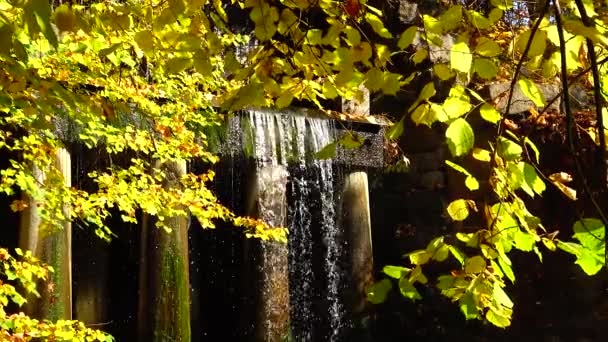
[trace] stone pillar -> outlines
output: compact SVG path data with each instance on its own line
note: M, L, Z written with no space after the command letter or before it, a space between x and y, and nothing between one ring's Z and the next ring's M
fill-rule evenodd
M350 310L356 316L364 315L367 307L366 292L366 287L373 282L373 261L369 199L368 178L366 172L358 171L346 174L342 196L341 220L343 228L346 233L350 250L351 261L350 259L352 281L349 299ZM363 101L342 99L342 112L358 115L370 115L369 90L363 86L359 86L363 94Z
M30 297L24 311L36 318L53 320L66 319L72 319L72 268L71 241L72 237L71 224L68 220L64 222L59 230L44 223L38 209L40 203L29 197L27 207L23 212L21 217L19 245L22 249L30 251L43 262L53 267L54 272L50 274L49 280L38 287L41 298ZM54 166L61 175L66 186L71 187L71 161L69 151L59 147L56 152ZM38 182L42 184L46 181L46 170L41 170L35 167L33 173ZM66 207L63 215L68 216L68 211Z
M342 196L342 225L347 236L349 249L352 280L350 300L350 309L355 316L359 316L365 313L367 305L366 294L366 287L373 283L373 262L371 228L371 224L369 204L369 194L367 173L363 172L352 172L345 178Z
M288 272L288 249L287 244L271 241L252 240L247 241L249 245L248 252L252 253L253 258L249 257L248 263L255 262L253 275L255 302L254 341L259 342L276 342L285 341L289 330L289 295ZM285 226L287 222L287 208L286 187L288 174L284 166L270 165L259 168L256 172L256 178L251 189L248 194L247 207L247 214L261 219L272 226Z
M139 339L143 342L154 341L191 342L190 313L188 239L189 217L180 216L164 219L171 232L155 227L155 220L151 217L144 217L142 228L140 271L140 285L138 319ZM169 163L161 166L166 175L164 187L169 188L179 187L180 178L186 173L186 161Z

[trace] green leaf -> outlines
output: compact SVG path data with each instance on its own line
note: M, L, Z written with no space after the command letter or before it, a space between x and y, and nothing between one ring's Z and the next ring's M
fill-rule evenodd
M445 101L442 106L444 111L450 119L454 119L459 117L467 113L471 110L472 106L468 98L462 97L449 96Z
M571 253L576 255L577 259L576 263L582 268L584 272L590 275L594 275L601 270L605 263L605 228L601 220L593 218L583 218L575 223L573 227L574 235L572 236L581 243L581 248L577 248L576 253ZM558 247L563 248L562 244L558 243ZM572 247L571 243L567 243L569 247Z
M378 16L375 15L369 12L365 14L365 20L369 23L372 28L380 37L387 38L392 38L392 34L385 28L383 23Z
M435 252L432 259L439 262L445 261L449 256L449 247L447 244L443 243L442 244Z
M310 29L312 30L308 30L306 35L307 43L311 45L317 45L321 44L323 36L323 30L319 29Z
M512 283L515 283L515 276L512 269L510 260L504 253L499 250L499 253L498 262L502 271Z
M485 37L482 37L478 39L476 47L475 52L484 57L494 57L498 56L501 52L501 48L497 43L490 39Z
M526 78L521 78L518 82L518 84L523 93L537 106L540 107L544 106L546 102L543 92L537 87L535 83L530 80Z
M316 159L324 160L325 159L330 159L334 157L336 152L336 144L335 142L327 145L315 154Z
M416 36L418 31L418 26L414 25L405 30L401 35L397 44L398 48L402 50L403 50L410 46L413 42Z
M448 275L443 275L438 277L438 281L437 285L436 285L438 289L442 290L442 292L448 290L453 287L455 280L454 276Z
M494 62L488 59L482 58L475 58L473 68L476 73L482 78L488 80L495 78L498 72L498 68Z
M409 110L410 110L414 109L417 105L423 101L427 100L436 94L436 90L433 82L430 82L426 84L425 85L420 92L416 100L412 106L410 106Z
M533 166L525 162L523 168L524 177L524 181L527 186L534 192L532 193L527 193L532 197L534 197L534 193L541 195L546 188L544 181L540 178Z
M475 319L479 318L479 313L477 307L477 305L472 293L467 291L459 300L459 307L461 311L465 316L467 320L471 319Z
M480 114L483 119L489 122L494 124L498 123L501 119L501 116L499 112L491 105L487 103L484 103L480 108Z
M535 160L536 162L540 162L540 152L536 145L527 137L525 137L524 141L525 145L529 146L533 151L535 156Z
M458 118L449 125L446 131L445 135L447 139L448 147L452 155L456 157L463 155L469 151L473 147L474 143L474 133L471 127L466 120L462 118Z
M404 130L404 122L403 122L405 117L402 117L400 121L395 124L388 130L387 129L386 135L387 139L392 140L397 140L402 134Z
M51 6L49 1L45 0L31 0L31 14L27 13L28 8L26 11L26 15L33 15L40 31L45 37L53 47L58 48L58 39L54 30L51 23Z
M489 29L492 24L488 19L480 13L476 11L472 10L468 10L467 15L472 24L478 29L481 30Z
M499 304L504 306L508 308L512 308L513 307L513 303L512 301L503 289L498 282L495 282L493 287L493 291L492 293L494 298Z
M385 278L380 281L373 284L366 289L367 300L373 304L378 304L382 303L386 300L388 293L392 288L392 284L390 280Z
M451 49L451 56L450 60L451 64L451 68L465 73L469 72L471 68L473 58L470 50L468 46L465 42L460 42L453 45Z
M529 58L542 55L546 48L546 33L541 30L537 30L534 35L531 46L530 47L527 56ZM528 42L529 41L532 30L528 29L518 36L515 45L515 50L522 55Z
M464 267L464 271L468 274L476 274L480 273L484 271L486 267L486 263L485 259L481 256L473 256L475 257L468 258L465 260Z
M479 184L478 180L474 177L472 176L468 176L465 180L465 185L469 190L474 191L479 189Z
M458 199L451 202L448 206L447 211L452 220L457 221L464 221L468 217L469 213L469 201L464 199Z
M503 157L506 161L514 160L520 157L523 151L522 147L518 144L509 139L503 137L499 137L498 141L497 150L499 156Z
M460 26L462 18L462 5L454 5L450 7L450 8L440 15L439 20L444 31L449 31L454 29Z
M487 311L485 316L488 321L498 327L503 328L510 326L511 322L509 318L502 315L498 313L491 307L490 306L490 310Z
M402 278L406 274L410 273L411 269L399 266L394 266L388 265L383 268L383 273L392 278L398 279Z
M196 52L193 58L193 66L197 72L204 76L210 76L213 69L209 56L206 52L201 49Z
M455 73L446 65L448 64L436 64L433 66L433 70L435 74L440 79L443 81L448 80L454 77Z
M528 252L532 251L535 245L535 238L529 233L525 232L521 230L517 230L514 236L514 238L515 248L516 248L523 251Z
M417 125L424 124L430 128L433 123L437 121L436 113L431 110L431 105L427 103L420 105L414 110L411 116L412 121Z
M363 145L364 141L365 141L363 137L355 132L351 132L349 131L342 136L339 141L338 141L340 145L347 149L354 149L358 148Z
M424 274L422 272L422 267L418 266L412 270L410 274L409 279L410 283L414 284L418 282L422 284L427 284L428 280Z
M425 264L431 259L433 255L426 250L418 250L411 252L404 255L404 257L409 257L411 263L415 265L421 265Z
M420 63L425 60L428 56L428 50L425 48L419 48L411 57L411 58L415 65L419 64Z
M451 254L458 260L461 265L463 265L466 258L466 254L460 250L456 247L451 245L448 245L448 248Z
M512 7L513 9L513 1L511 0L491 0L491 4L497 8L501 10L510 10Z
M419 293L412 283L411 283L409 279L405 277L402 277L399 281L399 286L401 294L405 297L413 301L422 299L421 295Z

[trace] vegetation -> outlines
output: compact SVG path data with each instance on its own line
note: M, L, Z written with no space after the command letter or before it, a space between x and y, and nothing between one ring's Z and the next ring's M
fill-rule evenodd
M506 116L516 86L541 109L547 102L537 84L558 78L565 94L573 75L592 85L597 125L588 131L598 143L598 158L604 158L608 91L608 73L605 65L608 4L590 0L550 1L528 22L516 26L506 14L514 10L512 0L492 0L484 11L472 9L456 0L434 15L422 15L420 23L397 35L385 28L380 11L363 1L256 0L208 1L159 0L97 1L53 5L45 0L0 0L0 126L0 148L13 156L8 167L1 171L0 191L10 196L22 193L37 201L45 230L57 229L65 220L83 222L106 240L114 235L105 220L111 215L119 215L126 222L136 222L138 212L157 217L157 227L166 229L165 218L193 214L204 228L213 228L215 219L227 220L243 228L248 236L286 241L286 229L267 227L263 222L239 216L219 203L208 187L214 176L213 171L183 176L181 189L162 187L167 175L157 165L186 160L214 164L219 158L210 152L204 129L218 125L227 114L246 107L288 107L295 99L321 107L328 99L362 97L361 84L373 92L395 95L404 87L423 78L419 70L405 76L391 69L393 56L406 54L415 66L429 60L433 46L441 46L448 35L454 37L449 63L431 65L433 81L427 83L404 115L386 134L390 140L403 135L405 119L420 125L444 125L446 140L453 158L447 165L466 175L466 185L472 193L480 190L480 178L459 164L467 156L487 164L492 195L482 202L464 197L449 204L448 212L454 221L464 221L477 209L483 218L477 230L454 234L461 243L451 243L448 237L435 238L426 249L407 254L413 267L387 266L384 270L388 277L398 279L399 290L409 299L421 298L413 284L428 282L420 267L432 260L443 261L453 255L461 267L437 280L443 294L458 303L467 318L486 319L499 327L508 327L514 306L504 289L507 281L516 281L508 254L513 248L542 255L542 248L563 250L576 256L577 263L589 274L597 273L605 264L605 214L601 210L601 198L591 198L597 210L596 218L582 218L574 227L576 242L558 240L526 207L527 197L540 196L548 186L556 186L567 196L576 199L574 190L565 184L573 176L566 174L543 175L538 167L541 157L532 140L509 129ZM52 166L56 150L76 140L112 159L123 160L88 175L97 188L89 192L65 185L60 172ZM42 323L17 315L0 317L3 333L15 340L54 334L56 340L76 338L54 333L68 325L91 340L108 338L72 322ZM3 251L6 279L20 281L28 291L34 291L31 273L44 279L49 270L25 254L28 273L10 273L15 261ZM499 78L511 80L506 108L500 109L489 99L483 97L474 89ZM479 132L470 122L477 114L496 127L495 137L479 140ZM381 302L392 283L385 279L370 289L369 297L372 302ZM572 110L565 95L569 147L574 150L574 126ZM1 303L11 300L20 305L24 299L8 286ZM233 24L239 18L250 25L252 36ZM446 99L437 94L437 84L450 86ZM17 199L10 208L20 212L29 202ZM357 145L358 139L348 136L341 144ZM43 170L47 176L41 183L35 170ZM605 188L605 169L600 183ZM593 196L586 186L584 196ZM523 67L531 72L522 77Z

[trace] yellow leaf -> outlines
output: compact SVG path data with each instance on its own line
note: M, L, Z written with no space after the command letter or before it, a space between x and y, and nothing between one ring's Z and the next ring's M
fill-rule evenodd
M425 60L428 56L428 51L426 48L422 48L418 50L411 57L414 64L418 64Z
M306 37L307 39L307 43L311 45L317 45L321 44L323 35L323 31L320 29L310 29L312 30L308 30Z
M482 56L487 57L494 57L500 54L501 50L500 46L492 40L485 37L481 37L477 42L476 49L475 47L475 52Z
M383 22L381 21L379 17L369 12L365 14L365 20L369 23L372 28L380 37L387 38L392 38L392 34L385 28Z
M363 62L367 61L371 58L372 54L372 50L371 45L367 42L362 42L352 47L352 57L354 62L363 61Z
M361 36L358 30L356 29L351 26L347 26L344 28L344 32L346 35L346 41L349 45L353 46L359 44L361 40Z
M451 202L447 207L447 211L451 219L455 221L464 221L469 215L469 203L468 205L469 200L462 199L458 199Z
M405 30L401 35L397 44L398 48L402 50L406 49L406 48L412 44L418 32L418 26L414 25Z
M489 151L484 149L478 148L474 148L472 152L472 154L473 158L474 158L481 161L488 162L491 160L491 155Z
M462 18L462 5L453 5L439 17L439 21L440 21L444 31L448 31L452 30L460 26Z
M462 72L467 73L470 71L472 63L472 55L470 50L468 46L465 42L460 42L453 45L451 49L451 55L450 60L451 64L451 68Z
M433 70L439 79L444 80L442 81L448 80L455 76L455 73L446 65L448 64L436 64L433 66Z
M533 57L537 56L542 55L546 48L546 32L541 30L537 30L532 38L532 42L528 52L527 57ZM523 53L532 33L532 29L528 29L518 36L515 45L515 51L523 55Z

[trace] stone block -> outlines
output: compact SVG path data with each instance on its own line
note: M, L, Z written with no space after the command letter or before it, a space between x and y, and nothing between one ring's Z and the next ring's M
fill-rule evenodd
M508 99L510 86L509 82L490 84L487 88L487 94L492 101L498 99L496 106L497 110L503 112L506 110L506 106ZM530 107L535 107L534 103L522 92L520 88L516 84L513 94L508 114L518 114L528 111ZM558 85L550 84L537 84L539 90L543 93L546 100L548 101L557 95L558 95L561 90ZM557 100L549 107L549 111L556 112L560 112L560 106L561 102ZM538 108L540 111L542 108Z

